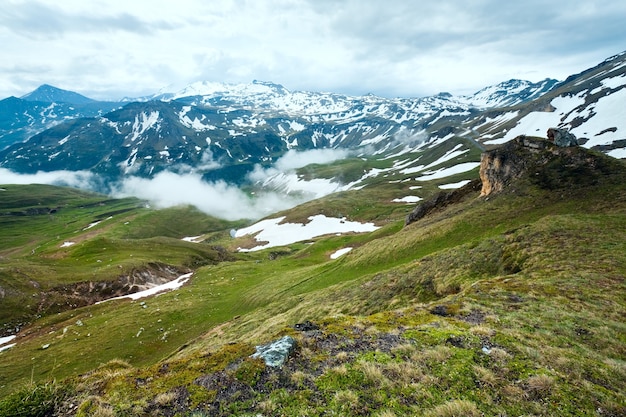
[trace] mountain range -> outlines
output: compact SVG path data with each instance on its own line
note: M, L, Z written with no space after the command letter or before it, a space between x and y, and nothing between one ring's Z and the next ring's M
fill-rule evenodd
M126 102L97 102L71 92L43 86L19 99L13 97L0 101L0 138L7 147L0 151L0 166L19 173L62 170L86 170L97 174L108 184L129 176L152 177L163 171L196 172L208 180L223 180L239 184L259 165L266 168L290 150L345 149L357 154L369 154L414 149L422 143L434 144L455 137L464 139L481 148L505 142L522 133L543 135L549 126L570 129L585 147L600 150L616 157L625 155L626 137L625 114L626 58L623 52L561 82L549 78L536 84L519 80L511 80L479 91L473 95L456 97L444 92L432 97L387 99L371 95L356 97L330 93L292 92L277 84L256 81L250 84L196 83L176 92L164 92Z

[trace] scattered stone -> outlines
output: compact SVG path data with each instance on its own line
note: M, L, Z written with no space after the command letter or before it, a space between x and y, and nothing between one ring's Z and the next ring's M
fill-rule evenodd
M464 338L460 336L452 336L448 338L447 338L445 342L446 343L458 348L464 348L465 346L464 342Z
M264 360L266 365L270 367L278 367L282 366L288 357L295 348L296 342L291 336L285 336L280 339L271 343L264 345L256 346L256 352L250 357L255 358L260 358Z
M304 332L308 331L319 330L319 326L318 326L310 321L304 321L306 322L296 324L292 327L296 330Z
M454 312L448 307L450 306L442 305L438 305L436 306L430 310L430 313L436 315L445 317L448 316L454 315Z
M480 324L484 322L486 317L485 313L480 310L476 309L472 309L469 313L460 317L460 319L471 324Z
M589 330L584 328L580 328L578 327L574 329L574 330L577 336L583 337L591 335L593 333Z
M573 134L568 131L564 129L556 128L549 128L547 132L547 137L549 141L560 147L564 147L577 146L578 144L577 138Z

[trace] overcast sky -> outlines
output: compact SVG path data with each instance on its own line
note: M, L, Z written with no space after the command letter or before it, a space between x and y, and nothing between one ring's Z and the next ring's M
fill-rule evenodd
M626 49L626 1L620 0L462 0L174 0L2 0L0 11L0 98L25 95L43 82L99 99L114 99L151 93L165 87L176 89L195 81L250 82L255 79L279 83L291 90L329 91L355 95L371 93L388 97L417 97L446 91L456 94L472 93L483 87L513 78L538 81L547 77L561 79L582 71Z

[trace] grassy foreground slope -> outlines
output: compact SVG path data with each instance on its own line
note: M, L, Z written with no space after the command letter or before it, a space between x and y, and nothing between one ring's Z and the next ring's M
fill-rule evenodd
M54 317L54 323L39 323L47 332L16 349L3 352L0 372L12 385L0 407L5 416L25 410L72 415L419 415L444 416L515 415L625 415L626 411L626 327L624 323L626 258L626 169L621 162L589 152L592 165L607 167L600 172L572 170L555 163L542 170L540 178L533 171L488 200L470 192L459 203L447 206L400 230L394 223L368 237L334 236L309 245L295 244L281 250L281 256L268 256L272 250L242 256L237 261L200 267L184 289L140 303L125 301L83 308ZM287 334L296 338L297 348L283 368L274 369L248 357L257 345ZM337 260L328 260L331 252L347 245L356 249ZM180 346L154 365L154 356L169 344ZM80 349L99 352L98 357L71 357ZM308 331L295 330L294 324L312 321ZM35 381L56 378L56 382L25 384L32 374Z

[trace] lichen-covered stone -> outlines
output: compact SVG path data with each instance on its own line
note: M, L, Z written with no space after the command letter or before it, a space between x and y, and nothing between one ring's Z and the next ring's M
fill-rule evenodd
M271 343L264 345L256 346L256 352L250 357L263 359L266 365L270 367L278 367L282 366L291 353L295 348L296 342L291 336L285 336L280 339Z

